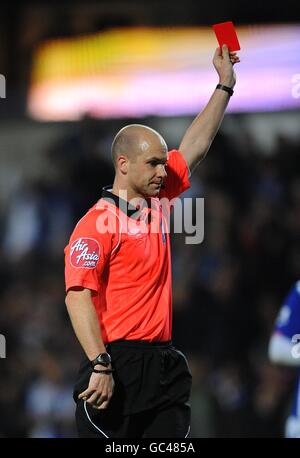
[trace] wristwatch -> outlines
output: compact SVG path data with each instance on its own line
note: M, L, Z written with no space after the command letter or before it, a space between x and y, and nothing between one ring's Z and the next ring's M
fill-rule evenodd
M107 353L100 353L95 359L91 361L91 364L93 368L97 365L101 365L105 367L108 367L111 363L111 356Z
M232 88L225 85L219 84L216 87L216 89L220 89L226 92L231 96L232 96L234 92Z

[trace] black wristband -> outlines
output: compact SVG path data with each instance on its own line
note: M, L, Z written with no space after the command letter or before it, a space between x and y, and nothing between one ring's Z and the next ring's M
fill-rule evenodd
M227 86L220 84L219 83L216 87L216 89L220 89L225 91L231 96L232 96L234 92L233 89Z
M93 369L93 371L91 372L103 374L108 374L108 375L112 373L114 371L113 369L101 370Z

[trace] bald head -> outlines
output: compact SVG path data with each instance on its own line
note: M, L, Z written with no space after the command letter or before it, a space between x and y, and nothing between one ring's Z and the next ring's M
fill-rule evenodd
M117 160L120 155L124 155L130 159L130 161L134 161L138 155L148 152L158 150L167 152L167 146L165 141L161 135L153 129L144 125L134 124L126 126L119 131L115 137L112 144L112 157L115 168L116 168Z

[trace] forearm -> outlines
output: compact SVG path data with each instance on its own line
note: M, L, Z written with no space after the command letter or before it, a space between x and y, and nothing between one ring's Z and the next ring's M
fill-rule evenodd
M105 346L103 341L96 311L90 295L90 290L84 290L81 292L73 291L69 291L66 300L66 305L74 331L80 343L88 358L88 359L93 360L100 353L106 352Z
M191 172L205 156L210 147L213 140L222 122L230 97L229 93L222 89L215 89L209 101L203 111L199 114L185 133L181 142L179 148L185 159ZM240 61L236 53L230 53L226 45L221 48L217 48L213 59L213 63L219 77L219 83L232 89L235 85L236 80L236 76L233 70L233 65Z
M205 156L210 147L213 140L222 122L230 97L228 93L222 90L216 89L213 93L208 103L204 109L195 119L187 130L181 142L179 149L182 153L191 169L195 167Z

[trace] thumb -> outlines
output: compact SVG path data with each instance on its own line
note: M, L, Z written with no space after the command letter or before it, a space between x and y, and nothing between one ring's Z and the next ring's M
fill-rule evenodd
M221 48L219 47L217 48L216 49L214 54L214 58L216 58L222 55Z
M228 48L226 44L223 44L222 47L222 51L223 57L228 57L229 60L229 52Z

